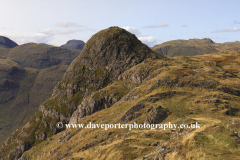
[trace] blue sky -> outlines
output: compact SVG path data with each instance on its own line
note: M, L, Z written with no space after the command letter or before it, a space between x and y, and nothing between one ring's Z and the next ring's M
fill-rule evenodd
M0 14L0 34L10 38L19 44L31 42L40 43L45 43L57 46L64 44L71 39L78 39L86 42L92 35L103 29L113 26L118 26L124 28L133 33L142 41L148 45L153 46L170 40L200 38L209 38L218 43L240 41L240 13L239 8L240 4L240 0L233 0L229 1L225 0L139 0L6 0L0 0L1 7Z

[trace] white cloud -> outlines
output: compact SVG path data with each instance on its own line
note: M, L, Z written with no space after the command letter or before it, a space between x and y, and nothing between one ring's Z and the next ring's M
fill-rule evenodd
M141 33L137 28L133 27L132 27L126 26L128 27L121 27L128 31L136 35L140 35Z
M147 36L143 37L138 37L139 40L151 47L151 46L155 45L157 41L156 38L157 37L150 36Z
M145 26L142 28L154 28L167 27L169 25L164 23L163 23L159 23L157 24Z
M83 25L80 25L74 22L70 21L60 21L55 24L59 27L61 27L65 28L70 27L83 27Z
M38 43L42 43L51 44L51 41L57 37L54 36L63 35L69 35L74 33L79 32L86 30L93 30L89 28L74 28L76 29L65 28L57 30L52 29L48 28L49 29L41 29L37 32L33 34L29 35L24 35L8 36L10 37L19 44L22 44L31 42Z
M50 29L42 29L38 31L40 32L38 33L46 34L44 35L52 36L56 34L54 30Z
M235 19L234 24L240 24L240 21L236 21Z
M41 29L43 30L39 30L39 34L40 33L44 34L48 36L61 35L65 35L75 33L81 31L83 31L83 29L69 29L59 30L45 29Z
M149 46L151 46L155 45L155 44L157 41L155 37L151 36L141 36L140 37L141 33L137 28L133 27L132 27L126 26L128 27L121 27L124 29L138 36L136 37L142 42Z
M15 39L13 40L15 41L19 44L30 43L28 42L41 43L49 43L49 41L53 38L50 36L46 35L42 33L34 33L36 34L29 35L25 35L11 36L11 39Z
M232 28L234 29L225 29L212 31L211 33L215 33L228 32L235 32L240 31L240 29L236 27Z
M188 25L180 25L183 27L188 27Z
M13 36L12 39L19 43L17 44L22 44L31 42L38 43L45 43L49 44L51 40L53 40L55 35L64 35L71 34L77 32L82 31L82 29L70 29L58 30L46 29L42 29L37 32L37 33L30 35L23 35Z
M81 29L74 29L76 30L69 29L65 29L67 30L62 30L56 31L57 34L64 35L75 33L80 31L84 31Z

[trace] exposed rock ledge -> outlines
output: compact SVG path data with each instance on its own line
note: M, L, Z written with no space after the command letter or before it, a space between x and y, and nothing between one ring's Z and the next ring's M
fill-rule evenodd
M81 104L78 106L77 110L73 113L71 118L69 122L69 124L73 124L76 123L82 118L88 115L90 115L98 111L103 109L108 108L113 104L120 100L120 97L109 96L105 96L99 99L94 99L93 94L83 100Z

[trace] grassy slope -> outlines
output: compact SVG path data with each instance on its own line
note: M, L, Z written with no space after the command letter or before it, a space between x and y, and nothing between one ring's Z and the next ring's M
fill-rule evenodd
M42 142L23 154L31 159L53 159L65 157L67 159L136 159L145 156L149 158L165 156L165 159L240 159L239 146L234 139L233 133L230 129L240 132L240 108L239 103L240 79L239 75L240 69L240 56L239 52L233 52L227 54L221 53L213 55L205 55L190 57L179 57L157 60L148 60L137 66L145 66L146 70L153 70L145 81L131 92L136 98L125 101L120 101L109 108L97 112L92 115L84 117L79 123L87 124L88 122L113 124L118 122L119 118L123 116L128 109L139 103L145 104L146 108L161 106L168 109L172 113L162 123L192 124L196 122L200 123L200 129L186 129L173 132L170 130L142 130L138 129L129 131L128 129L110 129L106 131L103 129L72 129L65 132L73 136L67 139L63 135L65 131L53 136L52 140ZM141 116L127 123L143 123L149 113L141 112ZM174 92L178 93L172 96L160 98L156 95L160 93ZM104 90L106 91L119 85L122 91L125 88L118 84L128 83L129 82L116 82ZM233 117L226 114L228 107L233 108ZM230 126L232 119L238 120L236 124ZM88 149L84 149L88 143L93 145ZM223 87L230 89L224 92L220 90Z

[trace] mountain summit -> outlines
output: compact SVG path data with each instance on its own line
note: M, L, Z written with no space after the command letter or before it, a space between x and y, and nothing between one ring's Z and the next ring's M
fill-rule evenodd
M67 77L72 74L72 72L76 71L79 65L83 65L90 70L95 70L101 68L108 71L112 73L115 78L126 69L139 63L150 53L153 53L150 48L138 40L136 36L125 30L117 27L110 27L110 28L103 30L92 36L86 44L80 55L73 61L68 71L64 77L64 80L70 79Z
M7 48L13 48L17 46L18 46L18 44L6 37L2 36L0 36L0 47Z

